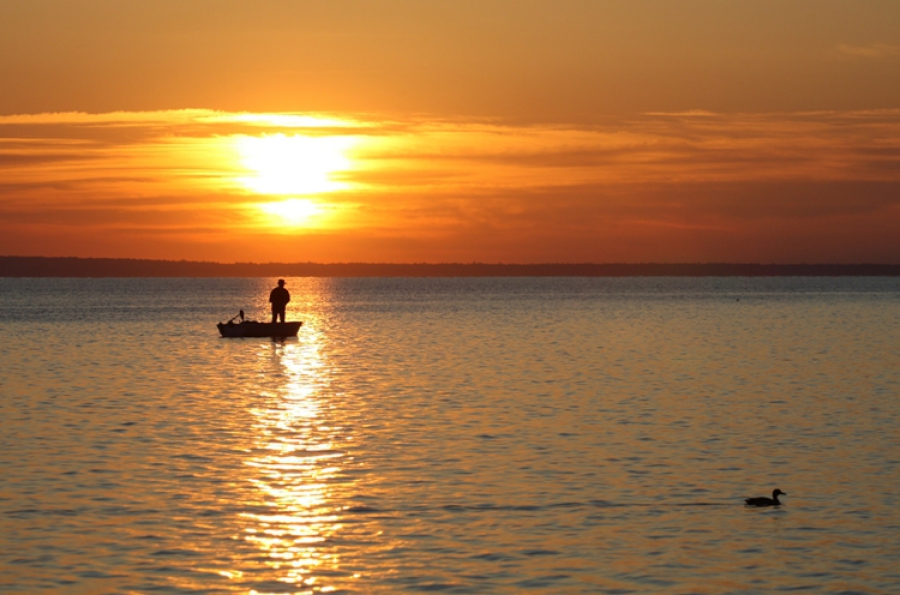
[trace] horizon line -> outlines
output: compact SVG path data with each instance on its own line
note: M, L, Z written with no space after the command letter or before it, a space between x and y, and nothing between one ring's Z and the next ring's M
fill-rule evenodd
M402 263L349 262L337 263L295 262L269 262L265 263L243 262L226 263L211 261L69 256L61 257L0 255L0 277L106 277L425 277L557 277L570 276L593 277L679 276L688 277L742 276L747 277L774 276L900 276L900 263L730 263L726 262L634 263L551 263L488 263L484 262Z

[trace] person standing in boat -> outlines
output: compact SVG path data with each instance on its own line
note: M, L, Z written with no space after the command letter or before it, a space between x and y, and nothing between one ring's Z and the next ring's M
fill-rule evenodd
M290 301L290 295L288 291L284 286L286 282L282 279L278 279L278 286L271 291L269 299L272 311L272 323L276 323L280 317L281 322L285 322L285 312L287 303Z

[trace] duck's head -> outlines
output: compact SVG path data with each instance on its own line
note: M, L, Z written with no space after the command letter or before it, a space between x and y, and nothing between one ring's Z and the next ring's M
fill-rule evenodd
M783 492L779 489L775 489L773 492L773 497L776 497L780 495L788 495L784 492Z

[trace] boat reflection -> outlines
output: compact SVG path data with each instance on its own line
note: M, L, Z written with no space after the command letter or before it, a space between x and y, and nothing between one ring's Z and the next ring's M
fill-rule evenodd
M323 401L328 380L322 353L322 338L312 323L302 332L297 340L277 341L261 345L257 355L259 367L272 381L261 384L270 390L260 396L262 406L252 409L255 443L245 464L253 470L249 480L255 489L243 517L250 521L244 528L242 538L256 546L263 554L259 568L261 581L242 577L257 588L256 593L275 592L313 593L334 591L336 587L326 581L341 576L339 554L331 539L341 530L341 509L336 500L335 484L340 482L345 455L339 446L345 439L342 428L331 419L330 409Z

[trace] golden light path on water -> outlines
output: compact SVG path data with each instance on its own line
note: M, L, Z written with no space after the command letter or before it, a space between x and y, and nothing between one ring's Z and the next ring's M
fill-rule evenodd
M241 514L246 523L242 538L262 551L266 575L281 583L292 585L295 593L325 593L336 590L335 586L321 583L322 574L336 573L340 565L339 554L326 543L341 530L341 510L335 503L334 488L347 456L335 439L347 440L342 427L333 426L323 411L322 390L327 383L321 345L321 333L307 328L298 341L274 342L262 346L258 353L260 368L272 370L279 381L275 389L262 395L268 405L251 410L254 421L252 456L245 461L252 487L249 508L254 511ZM251 593L284 592L284 587L270 590L252 590Z

